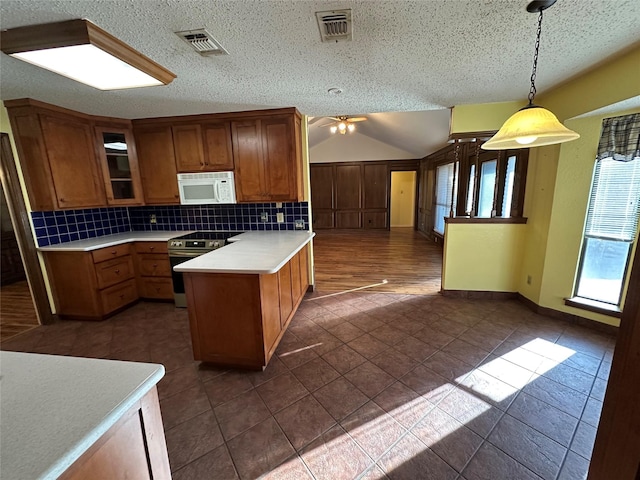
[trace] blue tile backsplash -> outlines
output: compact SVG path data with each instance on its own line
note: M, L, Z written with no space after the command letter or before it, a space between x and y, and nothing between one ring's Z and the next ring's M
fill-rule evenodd
M282 207L278 208L275 203L238 204L228 205L182 205L160 206L118 207L57 211L31 212L38 245L42 247L77 240L130 231L178 230L233 230L237 231L260 230L295 230L295 220L304 220L304 230L309 230L308 201L297 203L282 203ZM284 223L277 223L277 213L283 213ZM268 218L266 222L261 221L261 215L266 211Z

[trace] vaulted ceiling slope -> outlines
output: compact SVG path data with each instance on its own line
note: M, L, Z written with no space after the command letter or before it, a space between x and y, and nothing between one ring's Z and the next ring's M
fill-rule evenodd
M85 17L177 74L177 79L168 86L106 92L96 90L0 54L1 99L31 97L88 113L132 118L296 106L302 113L314 116L434 110L460 104L518 100L527 95L537 16L525 12L526 0L357 0L353 1L245 0L57 0L53 1L3 0L0 4L0 28L7 28ZM638 41L637 27L640 16L640 3L636 0L561 0L545 15L537 84L541 92ZM351 8L353 13L353 42L321 43L315 12L335 8ZM228 52L229 56L202 57L172 32L206 27ZM342 95L327 94L329 87L341 87Z

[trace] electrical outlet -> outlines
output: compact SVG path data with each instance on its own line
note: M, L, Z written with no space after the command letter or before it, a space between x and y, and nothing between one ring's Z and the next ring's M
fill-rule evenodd
M261 212L260 217L261 222L265 222L264 223L268 222L269 218L268 212Z
M294 226L295 230L302 230L305 228L305 224L304 220L300 219L296 219L294 222Z
M532 281L532 277L531 275L527 275L527 277L526 281L528 285L531 285Z
M276 202L276 208L281 208L283 207L283 203L281 202Z
M157 219L155 214L152 214L149 216L150 224L155 224L157 223Z
M278 213L277 214L277 223L284 223L284 214L280 212Z

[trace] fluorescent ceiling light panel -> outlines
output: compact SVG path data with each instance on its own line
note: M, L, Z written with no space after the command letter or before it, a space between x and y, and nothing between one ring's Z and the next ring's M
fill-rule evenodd
M101 90L111 90L161 85L169 83L175 78L174 74L85 19L57 23L15 28L1 32L2 37L0 43L3 52L17 58Z

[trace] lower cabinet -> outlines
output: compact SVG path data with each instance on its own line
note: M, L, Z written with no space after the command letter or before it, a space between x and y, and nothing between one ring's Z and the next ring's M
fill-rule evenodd
M135 277L135 272L130 245L126 244L87 252L49 251L44 254L58 314L63 317L93 320L103 319L137 300L138 294Z
M150 479L169 480L171 476L161 415L156 387L153 387L144 397L137 402L105 433L58 478L62 480L78 480L82 479L103 480Z
M174 301L171 273L171 269L166 242L136 242L134 248L135 248L137 280L139 295L141 298L148 299Z
M221 365L253 369L263 369L269 362L308 288L308 246L305 246L286 264L278 272L271 274L184 273L186 295L194 355L195 360Z

